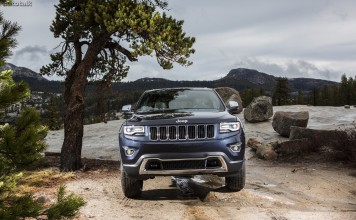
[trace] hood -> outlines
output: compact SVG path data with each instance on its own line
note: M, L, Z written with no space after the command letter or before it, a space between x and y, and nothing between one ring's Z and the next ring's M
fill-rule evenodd
M134 114L131 118L127 120L127 124L138 125L178 125L183 124L181 125L188 124L216 124L221 122L225 122L234 121L238 120L237 117L232 115L225 111L223 112L187 112L171 113L149 114L142 115Z

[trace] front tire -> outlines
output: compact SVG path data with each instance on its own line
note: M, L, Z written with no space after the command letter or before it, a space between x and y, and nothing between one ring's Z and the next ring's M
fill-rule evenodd
M143 180L140 180L129 177L122 167L121 168L121 182L122 190L125 196L129 198L136 198L140 196L141 196L142 192L143 184Z
M246 173L246 169L245 164L244 162L240 170L237 174L237 175L225 177L225 180L226 186L230 191L237 192L243 189L245 185Z

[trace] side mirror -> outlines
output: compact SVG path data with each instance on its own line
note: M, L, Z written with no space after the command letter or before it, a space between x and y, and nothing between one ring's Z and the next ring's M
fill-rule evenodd
M229 113L232 114L237 114L238 110L239 110L239 106L237 102L235 101L228 101L227 108Z
M132 109L132 105L124 105L121 110L121 111L125 116L129 116L133 114Z

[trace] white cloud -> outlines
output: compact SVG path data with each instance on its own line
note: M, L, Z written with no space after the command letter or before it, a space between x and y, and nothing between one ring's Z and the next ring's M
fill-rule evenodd
M196 52L191 59L195 64L187 68L176 65L174 69L166 71L159 67L154 58L146 57L140 58L139 62L131 64L131 69L128 76L125 80L135 80L142 77L162 77L174 80L209 80L218 78L227 74L231 68L247 67L260 70L269 74L283 74L289 77L312 77L339 81L339 75L345 73L350 76L355 75L356 63L356 31L354 27L356 22L356 14L354 10L356 6L356 1L352 0L331 1L327 0L304 0L296 1L274 0L267 1L263 0L226 0L222 1L210 0L181 0L179 1L170 1L168 14L185 21L184 28L188 35L197 37L197 41L194 46ZM18 37L19 46L13 53L20 52L24 48L30 48L39 45L49 51L58 45L61 39L54 39L49 27L55 15L55 10L53 6L57 1L51 0L34 0L32 8L1 8L6 18L17 22L24 28ZM36 71L41 66L49 62L49 54L36 52L22 56L21 60L18 55L14 55L9 61L21 66L34 67ZM33 60L36 55L37 62Z

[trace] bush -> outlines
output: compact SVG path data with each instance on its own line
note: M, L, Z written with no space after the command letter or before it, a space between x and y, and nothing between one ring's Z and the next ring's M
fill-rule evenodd
M47 211L47 215L49 220L54 219L60 219L63 217L71 217L75 215L78 212L79 208L85 204L85 201L80 197L72 193L67 196L65 196L65 186L61 185L58 190L57 197L57 203L53 204Z

